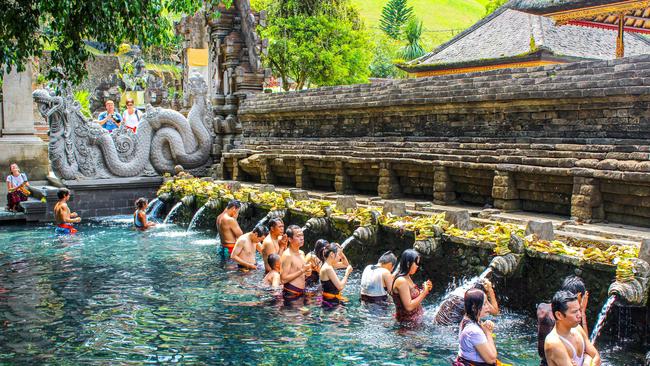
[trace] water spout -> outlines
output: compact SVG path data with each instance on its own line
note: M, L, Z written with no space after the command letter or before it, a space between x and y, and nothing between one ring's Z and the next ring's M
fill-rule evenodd
M607 316L611 309L614 305L616 301L616 295L611 295L607 300L603 306L599 314L591 335L590 340L592 344L595 342L601 331L606 322Z
M150 202L148 207L145 213L148 215L159 203L161 203L160 199L159 198L155 198Z
M345 249L351 242L355 240L355 237L353 236L351 236L346 239L345 240L341 245L341 250L345 250Z
M303 232L307 231L307 230L311 231L315 234L321 234L326 232L328 228L328 222L326 218L322 217L313 217L308 220L302 228Z
M260 220L256 225L257 226L265 225L268 221L275 218L278 218L283 219L286 214L286 210L271 210L273 211L269 211L267 215Z
M438 306L437 305L433 312L434 316L434 324L447 326L458 324L459 319L457 319L458 315L463 315L456 310L462 309L463 300L465 292L471 288L477 283L488 276L493 270L489 267L479 275L464 281L461 285L452 290L447 292Z
M196 212L191 221L188 227L187 231L189 232L193 230L202 214L207 207L207 203L206 205L204 205Z
M181 207L182 203L183 202L177 202L173 207L165 218L163 222L163 224L168 224L170 221L174 213Z
M162 201L157 198L152 201L152 202L149 206L146 213L148 217L155 218L157 218L160 210L165 205Z

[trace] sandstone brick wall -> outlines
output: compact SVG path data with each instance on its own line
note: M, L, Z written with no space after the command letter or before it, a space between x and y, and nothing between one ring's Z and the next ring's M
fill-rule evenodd
M239 110L244 139L238 148L223 154L220 171L225 178L287 185L345 193L361 193L386 197L410 197L444 203L462 202L480 205L489 204L504 210L524 210L553 213L591 221L607 220L650 227L650 67L650 55L614 61L599 61L521 69L489 71L473 74L390 81L384 83L321 88L297 92L253 95L244 100Z
M619 60L587 62L531 68L505 69L476 73L391 81L374 84L328 87L288 93L258 94L246 99L238 110L245 136L324 137L399 136L496 137L621 138L650 138L650 55Z

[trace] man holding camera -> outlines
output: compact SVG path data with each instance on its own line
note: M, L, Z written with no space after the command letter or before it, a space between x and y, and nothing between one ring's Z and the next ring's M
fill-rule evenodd
M111 132L119 127L122 121L122 117L119 113L115 111L114 102L111 100L107 100L105 103L106 111L101 113L98 117L98 121L101 126L108 131Z

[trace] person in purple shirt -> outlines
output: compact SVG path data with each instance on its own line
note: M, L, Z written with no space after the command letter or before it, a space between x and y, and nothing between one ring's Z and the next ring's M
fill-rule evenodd
M105 129L110 132L120 127L122 120L122 116L117 112L115 110L114 102L108 99L105 103L106 111L102 112L98 117L98 123Z

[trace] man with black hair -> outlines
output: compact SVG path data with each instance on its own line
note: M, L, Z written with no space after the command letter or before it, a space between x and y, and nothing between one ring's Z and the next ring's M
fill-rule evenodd
M568 291L558 291L554 296L551 303L552 312L555 319L555 326L545 339L544 350L547 362L549 366L601 366L601 361L599 353L590 341L588 336L584 329L579 325L582 323L582 316L581 305L576 295Z
M253 270L257 269L257 266L255 258L256 251L261 251L261 246L259 245L264 238L269 232L266 226L261 225L256 227L250 232L242 235L238 238L231 255L231 259L238 263L238 268L245 270Z
M224 211L217 217L216 222L219 234L222 250L222 255L227 258L232 254L236 242L243 233L237 221L238 214L242 204L237 200L231 200L227 205Z
M546 337L551 331L555 325L555 320L550 303L540 303L537 308L538 328L538 353L541 359L540 366L545 366L547 365L545 357L544 346L544 341ZM567 276L564 280L559 291L567 291L573 293L577 298L580 305L581 315L581 325L585 333L589 335L587 321L586 310L588 302L589 294L583 281L579 276Z
M281 255L281 279L283 283L283 297L289 301L301 298L305 295L306 277L310 275L312 268L310 264L306 263L304 252L300 249L304 244L304 235L302 229L296 225L291 225L286 229L286 234L289 239L288 249Z
M272 254L276 254L281 255L287 245L287 238L284 234L284 224L281 218L274 218L269 221L269 233L263 241L262 244L262 255L265 266L265 272L267 273L271 271L273 267L268 262L268 257Z
M78 231L73 227L72 223L79 223L81 219L76 212L71 212L67 204L67 203L70 198L70 191L65 188L60 188L57 193L58 201L54 207L54 214L56 227L55 232L58 234L73 234Z
M383 254L379 259L378 263L373 265L368 265L364 270L361 279L361 300L370 303L379 303L387 301L389 289L392 289L393 279L392 272L397 261L397 257L390 251Z

